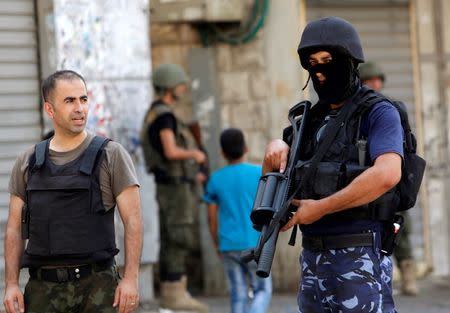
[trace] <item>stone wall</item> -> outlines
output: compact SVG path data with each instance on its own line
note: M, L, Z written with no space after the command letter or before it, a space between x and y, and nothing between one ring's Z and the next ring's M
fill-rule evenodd
M261 36L260 37L246 45L232 46L225 44L219 44L208 47L212 60L208 60L214 67L217 95L217 108L220 112L221 128L234 127L241 128L245 134L249 151L248 156L248 162L261 163L265 145L268 139L267 87L267 82ZM186 24L150 23L152 48L151 46L152 62L154 68L163 63L176 63L181 65L189 72L189 54L194 49L202 46L198 32L192 24ZM206 221L206 209L202 208L200 220L203 246L204 262L203 276L204 290L209 294L223 294L226 289L222 270L216 271L222 268L221 262L213 250L209 238ZM179 116L188 121L195 116L191 103L187 102L174 107ZM221 165L226 162L222 158L211 163Z
M220 111L221 128L234 127L241 128L244 132L249 150L247 161L261 164L266 144L273 138L280 138L283 127L287 124L287 111L298 99L297 91L301 88L302 82L298 67L298 58L295 53L298 42L299 21L298 17L299 7L298 1L290 0L288 1L271 1L268 16L264 26L253 41L240 45L231 45L223 43L217 43L208 47L211 51L212 61L215 66L218 102L216 109ZM188 58L190 50L202 46L198 32L193 25L185 23L151 23L152 63L154 67L162 63L171 62L180 64L188 70L189 62ZM298 284L298 262L299 246L293 248L287 245L289 234L281 234L272 270L274 277L274 289L280 291L295 291ZM221 294L226 290L222 275L216 270L221 267L220 259L211 251L203 251L208 259L204 270L213 269L204 277L205 289L209 294ZM189 104L184 104L175 109L188 119L192 116ZM209 249L208 238L203 238L207 250ZM216 164L224 165L224 160L220 158ZM204 228L203 233L210 236Z
M249 161L259 163L262 158L265 145L268 139L268 112L267 108L268 94L268 82L264 58L263 41L259 35L256 40L244 45L232 46L225 44L219 44L208 47L214 52L217 77L222 125L223 128L230 127L237 127L244 130L249 148ZM201 47L200 39L197 31L193 25L187 24L151 23L152 63L154 67L164 63L178 63L188 70L188 52L195 47ZM191 117L189 103L175 109L182 112L184 117Z

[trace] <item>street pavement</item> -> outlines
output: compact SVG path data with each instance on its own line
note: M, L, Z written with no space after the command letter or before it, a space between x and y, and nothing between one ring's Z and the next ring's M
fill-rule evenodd
M416 297L410 297L398 295L395 296L395 301L398 313L450 313L450 278L438 279L429 277L419 282L419 286L421 290L420 294ZM296 294L276 294L272 299L270 313L297 313ZM228 297L200 297L199 299L207 303L210 308L210 313L230 313L229 306L229 301ZM173 313L168 310L162 310L158 311L156 302L147 310L141 309L138 313ZM175 313L182 313L178 311Z

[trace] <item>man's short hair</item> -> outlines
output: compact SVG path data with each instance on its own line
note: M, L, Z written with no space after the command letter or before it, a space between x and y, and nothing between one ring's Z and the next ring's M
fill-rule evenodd
M54 90L56 85L57 80L69 80L80 79L84 84L86 87L86 83L84 79L81 75L74 71L70 70L61 70L52 74L45 79L42 84L42 95L45 101L47 102L49 97Z
M244 137L243 133L240 129L234 128L228 128L221 133L220 140L221 147L223 152L225 156L228 160L235 160L240 158L244 155L245 147L246 146Z

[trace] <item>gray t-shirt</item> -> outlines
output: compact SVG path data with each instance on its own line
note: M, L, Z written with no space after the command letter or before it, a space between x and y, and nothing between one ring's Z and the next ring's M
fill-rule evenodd
M115 206L116 202L116 197L126 188L130 186L139 186L134 166L130 156L123 146L116 142L110 140L104 148L106 157L102 160L99 177L102 196L102 200L105 208L109 209ZM27 179L28 177L28 162L35 149L34 146L19 155L12 170L9 186L9 192L25 201ZM59 152L49 149L49 155L52 162L58 165L62 165L77 159L87 148L94 137L95 136L89 132L84 141L75 149L65 152Z

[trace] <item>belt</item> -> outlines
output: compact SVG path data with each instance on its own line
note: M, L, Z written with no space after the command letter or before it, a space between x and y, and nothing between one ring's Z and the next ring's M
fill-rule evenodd
M328 250L335 249L340 249L352 247L369 246L373 246L373 233L363 233L359 234L338 235L332 236L323 236L317 237L303 236L302 241L302 247L308 250L315 251L315 252Z
M169 176L159 177L155 176L155 182L158 184L162 184L166 185L171 184L177 184L175 185L182 184L195 184L195 180L184 176Z
M99 272L111 268L114 264L114 260L113 259L102 262L77 266L50 268L34 268L30 267L29 272L30 278L44 281L53 282L59 282L59 283L77 280L83 278L90 276L94 272Z

